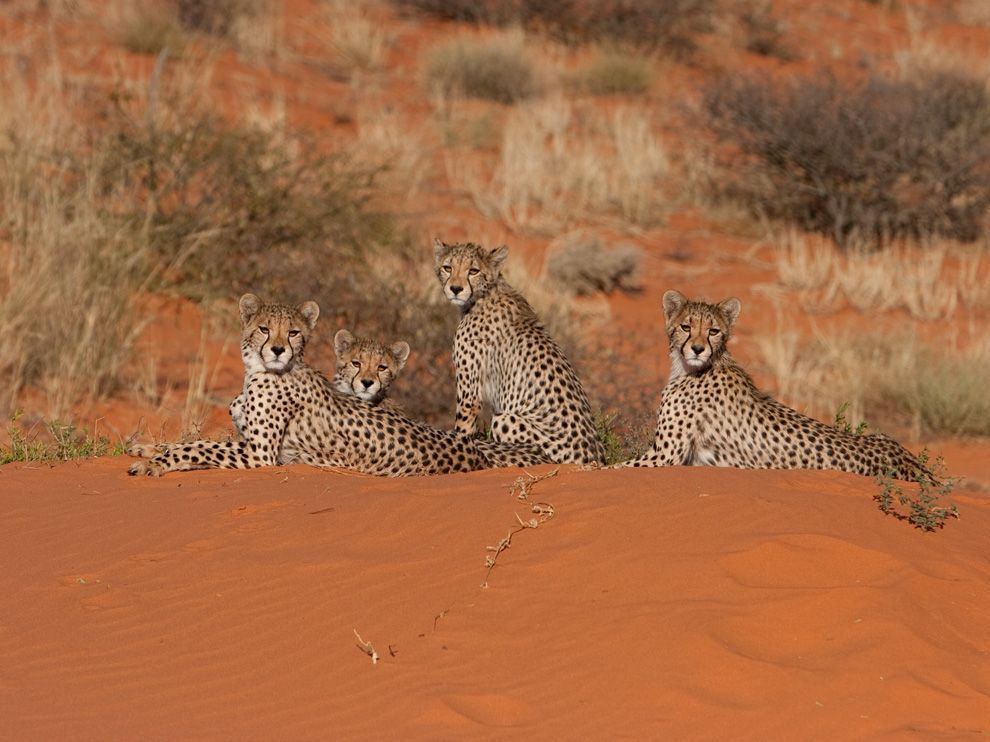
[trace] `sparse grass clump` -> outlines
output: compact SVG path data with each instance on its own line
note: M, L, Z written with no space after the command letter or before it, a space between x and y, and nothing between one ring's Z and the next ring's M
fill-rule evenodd
M516 34L509 34L484 41L456 40L443 44L432 51L427 62L426 76L429 86L440 91L445 95L484 99L506 104L513 104L536 95L538 91L535 67L526 55L523 46L523 36Z
M776 333L759 341L766 363L777 377L776 387L782 398L792 405L821 414L847 401L853 419L870 419L872 427L889 432L897 431L915 436L990 436L990 388L986 383L986 369L990 361L990 344L984 337L960 347L950 336L942 336L936 349L924 347L915 336L904 334L820 336L815 341L803 341L788 333Z
M984 82L955 72L919 73L909 79L890 79L873 74L857 82L845 82L827 75L815 75L777 84L764 77L728 77L708 87L704 102L705 117L712 132L730 146L724 150L722 194L745 204L752 212L825 234L841 245L863 242L882 243L891 239L935 236L972 241L984 231L990 196L990 94Z
M653 83L653 70L649 60L628 53L610 52L598 57L578 72L574 80L575 87L581 92L597 96L620 95L642 95L648 92Z
M606 114L593 107L580 108L559 97L525 104L510 112L505 125L498 161L491 178L480 179L476 168L458 167L458 159L448 159L448 175L454 184L465 189L485 216L504 220L509 225L554 233L581 220L617 218L643 226L661 221L667 201L663 192L670 169L667 151L646 111L626 107Z
M77 430L73 425L52 421L45 426L46 437L37 430L24 431L17 423L16 414L8 427L7 434L10 441L10 446L0 445L0 465L16 462L62 461L75 459L108 455L114 456L124 454L127 444L123 441L113 443L105 436L90 435Z
M641 288L640 271L643 255L642 249L632 244L622 244L608 249L597 237L580 234L567 239L550 250L547 258L546 273L553 282L566 289L580 295L592 294L597 292L636 291Z

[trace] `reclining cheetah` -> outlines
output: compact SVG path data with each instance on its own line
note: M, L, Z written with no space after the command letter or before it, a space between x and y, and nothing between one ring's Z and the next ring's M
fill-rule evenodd
M834 469L866 475L892 474L899 479L912 479L924 470L914 456L895 441L882 434L857 435L843 431L810 418L782 404L757 389L748 374L731 358L726 346L742 304L733 297L716 305L687 299L673 289L663 295L663 305L672 363L671 375L662 393L654 446L639 458L625 462L620 466L711 465L750 468L795 468Z
M334 343L336 358L336 372L332 380L334 387L343 394L350 394L372 405L386 404L396 409L391 400L386 398L390 387L399 373L404 367L410 353L410 346L405 341L399 341L387 346L377 341L365 338L357 338L344 328L335 334Z
M385 405L400 413L398 405L386 398L391 385L405 364L410 352L409 344L399 341L387 347L376 341L364 338L355 338L347 329L342 329L335 335L336 373L332 380L333 387L342 394L354 396L372 405ZM252 360L250 348L246 350L242 346L242 355L245 361L245 378L243 391L229 404L230 416L238 433L243 436L242 418L244 397L251 378L258 370L256 360ZM308 322L313 310L308 302L299 308Z
M436 271L446 298L461 310L461 318L455 334L453 356L456 373L457 401L455 430L470 434L478 430L477 420L484 403L492 408L491 436L497 441L536 444L556 463L603 464L605 451L597 438L588 399L573 368L555 341L549 336L526 300L503 279L500 269L509 251L505 246L487 250L474 243L446 244L437 239L434 244Z
M531 447L476 441L464 434L437 430L409 420L394 411L372 406L352 396L339 394L324 375L307 365L303 359L306 341L320 310L312 301L293 308L277 304L265 304L249 293L240 300L243 335L242 348L246 369L259 369L250 375L242 410L243 440L225 442L202 440L186 444L169 444L161 451L152 446L134 446L128 453L146 458L130 467L129 474L161 475L165 472L209 468L252 468L297 462L319 466L344 467L372 474L395 476L469 471L488 467L548 463L545 455Z

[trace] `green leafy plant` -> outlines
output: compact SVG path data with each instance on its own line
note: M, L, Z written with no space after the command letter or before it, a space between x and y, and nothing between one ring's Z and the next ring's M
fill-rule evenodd
M951 504L944 504L944 500L953 490L958 479L944 476L944 460L939 456L930 467L928 453L925 449L918 457L921 468L916 479L918 489L916 495L906 494L901 486L897 484L891 474L880 475L877 479L882 491L873 496L881 511L900 520L906 520L915 527L926 532L943 528L946 520L950 517L959 518L957 505ZM897 505L909 507L906 514L896 510L895 499Z
M848 401L841 404L834 417L833 426L843 432L854 435L860 435L864 434L868 427L866 420L861 420L854 428L851 424L845 417L845 413L850 404Z
M0 445L0 465L15 462L42 461L64 461L74 459L109 455L114 456L123 454L126 449L126 441L120 441L113 443L105 436L90 435L80 431L73 425L53 420L43 426L48 435L46 439L36 427L26 431L17 423L20 414L15 414L11 419L7 432L10 442L9 447Z

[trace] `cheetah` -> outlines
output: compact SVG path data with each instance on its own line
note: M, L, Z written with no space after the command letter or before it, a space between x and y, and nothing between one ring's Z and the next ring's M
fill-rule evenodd
M366 338L358 338L345 329L341 329L335 334L334 343L336 358L336 372L332 380L334 387L343 394L350 394L372 405L386 404L396 409L394 403L387 397L390 386L405 365L410 353L410 345L402 340L388 345Z
M655 439L652 448L640 457L623 463L619 466L649 467L681 464L786 469L797 468L832 469L867 475L889 475L902 479L913 479L928 472L909 451L884 434L859 435L839 430L789 408L758 389L750 377L730 356L727 345L742 304L732 297L717 304L689 300L675 290L666 291L662 300L672 365L671 375L661 395Z
M334 339L336 358L336 373L332 380L334 387L343 394L350 394L372 405L381 404L401 413L399 406L387 397L390 386L405 364L410 352L409 344L399 340L388 347L371 339L357 338L345 329L340 329ZM242 355L247 352L245 359L245 378L243 390L229 405L229 412L237 433L243 437L242 413L244 397L252 375L257 372L256 361L251 359L250 348L246 352L242 347ZM313 310L303 305L299 310Z
M239 302L243 331L242 353L246 369L252 370L243 401L241 416L244 440L228 441L199 440L186 444L169 444L162 450L146 445L133 446L128 452L143 459L129 467L129 474L158 476L173 471L212 468L242 469L293 463L346 468L370 474L397 476L469 471L492 467L548 463L548 459L537 448L476 440L457 431L442 431L408 419L391 410L373 406L351 395L342 395L325 376L304 361L305 345L320 310L313 301L295 307L262 303L258 297L247 293Z
M446 298L462 312L455 335L453 353L456 376L456 401L455 430L470 434L476 433L483 404L492 409L491 432L495 441L535 444L555 463L604 464L604 449L597 436L588 399L575 371L557 343L549 335L524 297L507 283L500 272L509 250L504 246L488 249L473 243L448 244L436 239L434 245L436 273Z

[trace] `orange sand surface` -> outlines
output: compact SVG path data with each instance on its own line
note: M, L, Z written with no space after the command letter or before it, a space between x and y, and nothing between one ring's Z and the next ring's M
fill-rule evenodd
M938 533L924 534L876 510L872 480L839 473L723 470L679 467L659 470L579 471L569 467L533 486L525 503L509 492L516 469L396 481L292 466L246 472L196 472L139 480L126 477L127 459L108 458L49 466L17 464L0 467L0 658L0 737L7 739L201 739L497 738L847 739L970 739L990 735L990 498L981 487L960 489L954 498L963 516ZM553 505L554 518L515 534L486 580L488 550L530 517L533 501ZM381 656L377 664L356 645L355 629Z

